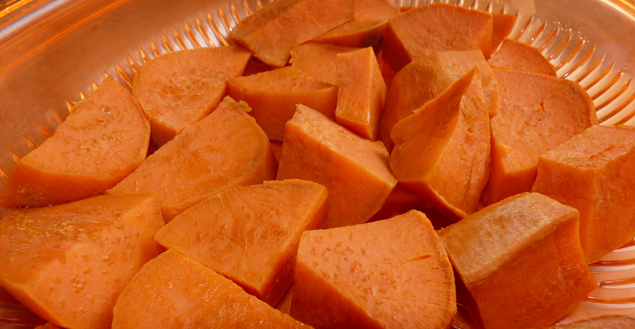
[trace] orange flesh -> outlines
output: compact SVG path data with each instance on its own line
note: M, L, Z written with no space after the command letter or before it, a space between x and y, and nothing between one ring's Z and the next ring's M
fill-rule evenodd
M515 15L500 13L493 13L493 26L492 37L491 52L495 53L503 41L512 31L517 19Z
M152 140L159 147L163 145L186 127L200 120L216 108L226 93L226 80L230 77L241 75L251 57L251 53L239 47L230 46L222 47L191 49L163 54L143 65L135 74L133 82L133 93L138 98L142 108L149 120L152 128Z
M151 193L120 196L99 196L61 205L43 208L12 210L5 213L0 221L0 279L1 285L27 307L44 319L56 325L67 328L110 328L113 307L117 297L143 264L159 254L159 247L153 240L154 235L163 225L158 201Z
M382 144L364 139L347 130L320 113L300 104L293 118L287 123L277 178L279 180L297 178L312 181L325 186L329 192L327 228L363 223L367 221L379 210L397 182L390 170L388 163L389 155Z
M337 100L338 87L316 80L309 75L293 67L285 67L254 75L231 79L228 84L228 95L237 100L245 101L252 109L250 114L271 140L283 140L285 123L292 118L297 104L304 104L334 119Z
M321 81L334 85L338 85L337 76L337 65L336 67L337 54L351 52L359 49L357 48L340 46L329 44L324 44L311 42L295 46L291 51L291 65L296 68L310 75L314 78Z
M587 263L592 263L599 260L607 254L632 240L635 233L635 205L632 201L635 196L632 183L635 179L635 173L630 169L635 168L635 130L602 126L594 126L573 137L553 150L542 154L538 164L537 177L532 190L546 195L564 204L574 207L580 211L580 239Z
M112 329L135 328L224 328L311 328L274 309L244 291L234 283L200 264L185 257L173 250L168 250L145 265L123 291L114 307Z
M305 232L301 238L295 275L294 296L291 311L293 317L318 328L448 328L456 311L454 275L441 241L427 218L419 211L411 211L403 215L377 222L340 228Z
M164 219L167 223L183 211L206 198L230 188L238 186L257 184L274 178L276 170L275 159L267 136L246 112L249 108L243 103L237 103L227 96L216 110L204 119L189 127L154 153L135 171L106 193L113 194L121 194L137 192L156 192L160 200Z
M539 50L533 47L514 40L505 39L502 44L500 49L487 61L493 67L500 67L513 69L522 71L546 74L557 78L557 73L555 68L542 54Z
M453 265L475 302L482 325L487 328L534 328L550 325L572 311L582 299L597 287L585 262L579 239L579 214L577 210L537 193L521 193L485 208L441 231L440 235L449 254Z
M38 207L66 203L101 194L107 189L112 187L137 168L145 159L150 137L150 127L133 96L112 78L107 78L98 89L91 94L89 98L77 103L75 113L71 115L57 129L54 135L37 148L22 158L9 175L4 193L0 199L0 207L11 208L18 206Z
M335 116L338 123L356 133L360 136L374 141L378 134L380 118L384 105L387 89L376 58L371 47L356 51L337 55L337 67L339 91Z
M156 234L155 240L166 248L175 250L232 280L248 292L271 306L277 305L292 283L296 252L300 236L306 230L322 228L326 219L326 203L328 194L326 188L311 182L299 180L268 181L261 185L235 188L221 193L196 205L177 217Z
M492 164L489 182L483 192L482 198L486 205L496 202L514 194L530 191L536 177L536 168L540 154L550 150L589 127L598 123L592 99L578 83L539 74L496 68L494 70L499 84L500 96L499 110L497 115L491 119L492 139Z

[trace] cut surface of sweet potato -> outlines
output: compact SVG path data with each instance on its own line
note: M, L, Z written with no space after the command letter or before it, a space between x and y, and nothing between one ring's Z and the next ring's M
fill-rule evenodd
M515 15L502 13L493 13L493 26L492 37L491 52L495 53L500 46L503 41L512 31L515 25L517 18Z
M480 49L486 58L490 58L493 21L492 14L443 3L435 3L414 8L401 13L388 21L384 35L383 47L384 57L386 61L394 71L398 71L406 65L424 55L442 51Z
M635 129L600 126L593 126L550 151L542 154L538 164L537 177L532 190L546 195L564 204L574 207L580 211L580 239L587 263L592 263L599 260L607 254L632 240L635 233L635 205L632 201L635 196L634 186L635 180L635 143Z
M485 101L480 82L479 69L475 68L450 86L447 90L438 97L428 102L413 114L395 124L391 132L391 138L396 145L391 153L390 166L400 184L423 199L434 204L441 209L461 218L476 211L479 204L481 193L488 180L490 164L490 141L489 116L485 108Z
M290 62L292 66L310 75L314 78L321 81L334 85L338 85L337 76L337 65L336 67L337 54L350 52L360 49L353 47L349 47L311 42L309 42L297 46L292 49Z
M217 107L226 93L226 82L228 77L241 76L252 54L237 46L220 47L190 49L163 54L147 62L136 71L133 83L133 93L137 98L152 127L152 139L155 144L160 147L179 133L187 126L199 121Z
M448 328L456 311L456 297L453 271L441 241L427 218L421 212L411 211L403 215L377 222L324 230L307 231L302 236L298 253L291 316L317 328Z
M579 239L579 211L538 193L521 193L484 208L441 231L439 235L443 241L455 270L467 288L476 305L477 316L484 328L531 328L551 325L575 309L578 303L597 287L585 262Z
M284 181L268 181L261 185L234 188L218 194L194 206L178 216L157 233L155 240L166 248L173 249L234 281L246 291L272 306L276 306L293 282L293 272L298 243L303 231L322 228L326 220L328 191L322 186L313 182L298 180L286 180Z
M486 205L496 202L514 194L530 191L536 177L536 168L540 154L556 147L573 136L598 123L596 114L591 97L587 93L578 83L545 75L500 68L494 68L500 91L499 113L491 119L492 139L492 163L489 182L483 192L482 199Z
M308 41L325 33L335 27L353 19L356 0L335 0L331 1L313 0L283 0L271 2L243 20L230 32L231 39L238 45L250 50L254 55L265 63L273 67L282 67L288 62L290 50L295 46Z
M538 49L526 44L510 39L505 39L502 43L499 50L492 55L488 62L492 67L500 67L529 72L540 73L552 76L557 78L557 73L555 68L542 54Z
M325 227L335 227L363 223L367 221L379 210L397 182L390 170L388 162L389 155L381 142L372 142L356 135L320 113L300 104L292 120L287 122L277 177L278 180L295 178L312 181L325 186L329 192L328 207L328 218Z
M158 200L151 193L119 196L99 196L61 205L40 208L11 210L2 215L0 225L0 284L30 310L55 325L66 328L110 328L112 317L112 309L118 296L143 264L159 254L159 245L154 242L153 236L163 225Z
M249 76L233 78L228 82L228 95L237 100L245 101L252 108L250 114L271 140L283 140L285 123L292 118L297 104L303 104L309 106L331 118L335 117L338 90L336 86L314 79L308 74L293 67L285 67Z
M188 127L184 131L147 158L139 168L106 193L113 194L121 194L139 192L156 192L160 199L163 216L166 223L188 208L207 198L232 187L256 184L275 178L276 162L268 138L252 117L247 114L249 107L243 102L238 103L227 96L216 110L202 120Z
M243 328L311 328L282 313L243 291L239 286L208 268L172 250L168 250L146 264L132 280L118 298L113 310L114 315L112 325L112 329L137 328L202 328L206 329Z
M150 139L150 127L133 96L113 79L109 77L86 99L76 104L75 111L57 129L53 136L20 160L9 175L4 193L0 199L0 207L11 208L18 206L35 207L62 204L101 194L107 189L112 187L137 168L145 159Z

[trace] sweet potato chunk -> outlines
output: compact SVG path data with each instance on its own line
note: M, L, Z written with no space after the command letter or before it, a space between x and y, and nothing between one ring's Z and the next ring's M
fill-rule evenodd
M121 194L137 192L156 192L160 199L163 217L166 223L188 208L207 198L232 187L257 184L274 178L276 170L276 162L267 136L251 117L246 113L249 109L245 103L237 103L227 96L216 110L202 120L188 127L184 131L147 158L140 167L106 193L113 194Z
M113 79L109 77L86 99L76 104L75 111L57 129L54 135L37 148L22 158L9 175L4 193L0 199L0 207L7 208L22 206L34 207L61 204L101 194L116 184L137 168L145 159L150 138L150 127L134 97Z
M469 291L474 300L483 328L533 328L550 325L572 311L582 299L595 289L596 285L585 262L579 239L579 212L574 208L560 204L556 201L538 193L523 193L508 198L485 208L442 230L440 234L456 272Z
M202 328L206 329L217 328L309 328L292 318L272 308L244 291L234 283L202 265L185 257L173 250L168 250L145 265L119 296L113 310L114 315L112 325L112 329L135 328Z
M292 66L310 75L314 78L321 81L334 85L338 85L337 76L337 65L336 67L337 54L350 52L360 49L358 48L348 47L310 42L294 47L291 51L291 57L290 61Z
M602 126L594 126L573 137L554 149L541 155L538 165L537 177L532 190L546 195L564 204L574 207L580 211L580 240L588 264L599 260L608 253L632 240L635 233L635 204L632 200L635 196L634 186L635 178L635 130Z
M337 55L337 67L339 91L335 116L338 123L356 133L360 136L374 141L378 134L381 115L384 105L387 89L385 82L382 77L378 62L371 47L356 51Z
M301 233L307 230L322 228L326 220L327 190L322 186L313 182L298 180L286 180L284 181L269 181L261 185L234 188L216 195L194 206L174 219L156 235L155 240L166 248L171 248L232 280L249 293L272 306L276 306L292 283L296 252Z
M320 113L300 104L292 120L287 122L277 178L278 180L296 178L312 181L325 186L329 192L327 228L363 223L369 220L379 209L397 182L390 170L388 163L389 154L381 143L372 142L357 136Z
M456 297L453 271L441 241L427 218L419 211L411 211L405 214L382 221L346 227L325 230L307 231L302 236L298 253L291 316L318 328L448 328L456 311Z
M249 50L258 58L268 65L275 67L285 66L289 57L290 50L295 46L310 40L325 33L333 28L354 18L354 8L356 0L335 0L331 1L313 0L283 0L281 1L273 1L239 23L230 33L230 37L236 44Z
M492 37L491 52L495 53L505 38L510 34L513 29L517 19L515 15L500 13L493 13L493 26Z
M155 144L160 147L179 133L186 127L200 120L217 107L226 93L226 82L228 77L241 76L252 54L238 46L191 49L167 53L161 55L147 62L136 71L133 83L133 93L137 98L152 127L152 139Z
M146 262L159 254L159 247L154 241L153 236L163 225L158 199L151 194L137 194L120 196L98 196L57 206L31 209L10 210L3 215L0 224L0 284L23 304L44 319L58 326L66 328L110 328L112 320L112 309L118 296L136 273Z
M508 69L494 68L499 85L500 95L499 111L497 115L491 119L492 139L492 163L489 182L483 192L482 199L486 205L496 202L514 194L530 191L536 177L536 168L540 154L556 147L573 136L598 123L596 113L591 98L581 86L575 82L539 74L517 71Z
M482 190L488 181L490 162L490 140L489 117L485 107L485 101L482 91L478 69L476 68L450 86L445 92L419 109L412 115L398 122L392 129L391 137L395 144L390 160L390 165L399 183L423 199L461 219L477 210Z
M335 118L335 111L337 104L337 98L338 88L333 85L316 80L309 75L293 67L286 67L250 76L233 78L228 82L228 95L234 99L246 101L252 109L250 114L271 140L283 140L285 123L292 118L297 104L305 104L326 115L331 118Z
M496 67L508 68L528 72L540 73L552 76L557 78L557 73L555 68L542 54L539 50L529 45L509 39L505 39L502 44L500 49L492 55L488 62L491 66Z
M388 150L392 150L394 144L390 137L390 132L392 128L398 121L407 117L426 103L441 94L454 82L477 66L480 70L481 82L486 103L486 108L491 118L497 113L499 100L498 84L495 75L487 63L480 50L470 50L468 51L454 51L440 52L425 56L409 64L396 74L391 84L387 95L385 107L381 122L381 132L382 138Z
M482 11L472 10L457 6L441 3L436 3L415 8L401 13L388 21L384 35L383 51L385 60L396 73L406 65L424 55L442 51L480 49L485 58L490 58L493 23L492 14Z

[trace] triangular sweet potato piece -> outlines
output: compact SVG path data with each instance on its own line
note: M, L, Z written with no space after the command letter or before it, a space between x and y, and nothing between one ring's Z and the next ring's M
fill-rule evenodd
M34 207L61 204L101 194L116 184L137 168L145 159L150 139L150 126L144 116L135 98L123 87L118 84L113 78L109 77L86 99L76 104L75 111L57 129L53 136L20 160L9 175L4 193L0 199L0 207L7 208L22 206Z
M505 39L502 44L499 50L492 55L488 62L492 67L508 68L522 71L546 74L557 78L557 73L555 68L542 54L539 50L529 45L509 39Z
M499 47L505 38L510 34L514 27L517 19L516 15L501 13L493 13L493 28L492 37L491 52L494 53Z
M250 114L271 140L283 140L285 123L292 118L297 104L303 104L309 106L331 118L335 117L338 90L336 86L314 79L309 75L293 67L285 67L249 76L233 78L228 83L228 95L234 99L244 101L252 108Z
M166 248L173 249L232 280L246 291L273 307L277 304L292 284L297 248L301 234L306 230L322 228L326 220L328 191L322 186L312 182L300 180L285 180L283 181L268 181L261 185L234 188L218 194L194 206L175 218L156 234L155 240Z
M530 191L536 177L536 168L540 154L550 150L593 125L598 124L597 117L591 97L587 93L578 83L545 75L498 68L494 68L500 91L499 113L491 119L492 139L492 163L489 182L483 192L482 199L487 206L514 194Z
M145 265L120 295L113 309L112 329L193 328L214 329L237 328L304 328L308 327L273 308L242 290L239 286L208 268L172 250L168 250Z
M303 105L298 105L295 115L287 122L277 178L277 180L295 178L313 181L326 187L329 193L328 206L328 218L325 227L336 227L357 224L366 222L379 210L397 182L390 170L388 162L389 155L381 142L373 142L358 136L320 113Z
M450 86L445 92L419 109L412 115L398 122L392 129L391 137L396 144L391 154L390 166L400 184L427 201L461 218L477 210L482 190L488 181L490 164L490 138L489 117L485 109L485 104L477 67Z
M486 58L490 58L493 21L492 14L443 3L435 3L414 8L404 12L390 19L387 24L384 36L383 49L385 59L392 69L396 72L409 63L426 54L442 51L480 49Z
M337 69L336 64L337 54L351 52L359 49L359 48L340 46L337 45L309 42L297 46L292 49L290 62L292 66L310 75L316 79L333 85L337 85Z
M188 127L181 133L150 156L131 174L106 193L113 194L121 194L139 192L156 192L160 199L164 221L168 222L183 211L197 203L224 190L238 186L257 184L274 178L276 170L276 162L267 136L251 117L245 112L250 109L246 104L236 102L227 96L216 110L202 120Z
M426 216L414 210L405 214L381 221L353 226L323 230L307 231L302 236L298 253L291 316L317 328L448 328L456 311L456 297L453 271L442 243Z
M44 319L62 328L110 328L112 321L112 309L118 296L141 267L148 261L160 253L160 248L153 238L157 231L164 226L157 198L150 193L119 196L98 196L57 206L28 209L10 210L2 215L0 223L0 284L24 305Z
M179 133L186 127L200 120L216 108L226 93L226 82L228 78L241 75L251 57L251 53L239 47L229 46L181 50L163 54L147 62L136 71L133 83L133 93L137 98L152 127L152 139L155 144L160 147Z
M288 62L290 50L295 46L308 41L320 35L341 24L353 19L356 0L335 0L331 1L313 0L282 0L271 2L243 20L230 32L231 39L238 45L250 50L255 56L265 63L273 67L282 67Z

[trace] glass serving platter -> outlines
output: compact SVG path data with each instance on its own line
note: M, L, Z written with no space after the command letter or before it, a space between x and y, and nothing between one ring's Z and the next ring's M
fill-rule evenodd
M148 60L166 52L188 48L224 46L231 43L227 33L240 21L266 4L271 0L22 0L0 2L0 193L4 190L6 177L18 160L47 139L73 110L73 104L99 85L106 75L112 76L122 85L130 87L134 72ZM601 125L635 125L635 85L631 83L635 72L635 44L628 40L635 32L635 0L391 0L400 6L416 6L436 2L444 2L496 13L509 13L518 17L510 37L538 48L555 65L559 77L577 81L592 97ZM635 242L618 249L590 267L599 287L579 305L577 309L559 323L565 323L607 314L635 315ZM28 311L4 311L9 305L0 303L0 328L11 328L11 315L15 324L32 316Z

